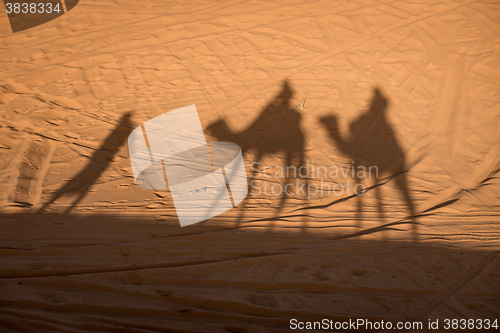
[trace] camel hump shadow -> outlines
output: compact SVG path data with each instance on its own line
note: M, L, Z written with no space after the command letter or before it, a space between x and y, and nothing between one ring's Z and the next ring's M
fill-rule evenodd
M77 195L76 200L66 209L65 213L69 213L86 195L92 186L107 168L119 150L125 143L133 128L133 124L131 121L132 112L126 112L121 118L113 130L106 138L99 147L92 155L87 165L76 175L68 181L51 196L50 200L45 203L37 212L42 212L50 205L60 198L66 195Z
M394 179L397 187L410 211L409 217L413 220L415 213L415 205L411 196L406 173L406 155L397 139L394 131L387 118L388 100L379 89L375 87L369 108L348 125L350 134L348 138L340 136L337 116L333 114L320 118L320 123L326 128L330 141L344 155L353 160L355 168L364 167L365 171L376 167L375 177L378 183L380 175L385 174ZM374 187L378 204L380 218L384 219L382 196L380 187L377 183ZM358 196L358 216L362 215L361 196ZM360 178L354 181L361 182Z

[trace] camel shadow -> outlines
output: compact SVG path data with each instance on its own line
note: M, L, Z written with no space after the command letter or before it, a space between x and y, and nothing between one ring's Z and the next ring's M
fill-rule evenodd
M287 220L280 216L288 196L294 195L290 187L286 188L287 184L295 184L291 177L296 178L300 166L305 165L305 136L301 126L303 114L292 103L294 92L289 82L285 80L280 91L266 106L255 120L246 128L238 132L231 130L224 119L218 119L207 128L207 133L219 141L229 141L238 144L244 156L253 155L254 161L250 178L250 185L253 189L257 188L266 195L273 196L277 195L281 197L278 206L274 209L275 218L267 219L272 223L269 229L271 230L276 220ZM283 160L283 182L279 185L267 186L267 180L261 181L257 179L261 173L260 167L254 165L261 165L263 160L266 156L277 156ZM240 226L248 209L248 198L241 203L236 226ZM305 182L307 189L308 178L301 178L301 183ZM305 232L305 219L303 222L303 232Z
M320 122L326 127L331 143L337 147L342 153L353 161L354 175L354 182L360 185L362 178L357 170L375 170L375 185L371 187L375 192L380 223L385 224L385 214L382 190L383 184L381 175L387 175L389 180L394 179L396 187L401 193L403 199L409 210L409 214L406 218L412 225L412 236L415 241L417 237L417 229L415 205L411 196L408 184L406 171L406 156L394 134L394 130L388 121L386 115L389 102L379 89L375 88L369 109L352 122L349 127L350 138L343 138L338 131L338 122L335 114L320 118ZM357 220L359 229L363 218L363 195L355 195L357 199Z
M93 153L87 166L75 176L55 192L52 196L37 212L42 212L50 205L63 196L68 195L77 197L70 206L66 209L65 213L69 213L86 195L90 188L107 168L121 147L123 146L132 130L133 125L130 120L131 116L131 111L124 114L112 132L108 136L98 149Z

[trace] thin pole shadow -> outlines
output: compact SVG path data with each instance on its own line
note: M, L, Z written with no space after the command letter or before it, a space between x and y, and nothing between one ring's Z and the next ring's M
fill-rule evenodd
M288 194L285 189L286 184L292 184L292 176L295 178L299 171L299 167L305 165L305 136L301 126L302 116L298 109L293 106L291 102L293 98L294 92L289 82L284 80L280 91L266 106L256 119L244 130L237 132L232 131L224 119L220 119L211 124L207 129L208 134L220 141L230 141L239 145L244 155L253 154L255 161L261 163L266 156L276 156L283 153L283 176L284 180L280 187L273 192L270 186L264 187L265 180L257 180L260 170L253 167L250 180L251 185L250 194L253 187L258 187L266 195L273 196L278 192L280 201L274 212L276 217L270 227L270 231L283 209L286 202L287 196L294 195L288 187ZM241 203L236 226L240 226L248 209L248 198ZM301 179L306 183L305 187L307 188L308 178ZM307 222L303 219L303 233Z
M369 109L352 122L349 127L350 133L350 138L343 138L338 131L338 123L336 115L329 115L320 119L321 123L326 127L331 141L344 155L352 159L355 172L354 180L357 184L361 183L362 177L359 177L359 170L372 170L369 174L376 177L376 185L380 182L382 174L389 174L390 178L394 179L397 187L401 193L410 213L408 217L412 224L412 236L415 241L418 236L415 209L415 205L412 199L408 185L405 167L406 163L405 153L402 149L386 116L387 108L389 103L380 90L375 87ZM381 224L385 224L385 213L382 192L382 186L373 186L377 202L378 214ZM363 200L362 195L357 195L357 219L359 229L363 218Z
M86 167L54 193L48 202L45 203L37 212L42 212L50 205L63 196L67 195L76 196L76 200L66 209L65 213L69 213L87 194L91 186L95 183L111 162L113 158L126 141L133 128L132 124L130 120L131 116L131 111L123 115L113 131L93 154L90 158L90 161Z

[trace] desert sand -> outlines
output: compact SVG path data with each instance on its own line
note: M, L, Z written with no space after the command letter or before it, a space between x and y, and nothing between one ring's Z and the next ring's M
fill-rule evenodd
M292 318L302 322L328 320L338 322L357 320L424 323L424 328L401 331L425 332L429 321L451 319L500 320L500 4L496 1L283 1L185 1L83 0L67 14L31 29L13 33L3 6L0 26L0 332L289 332ZM135 127L163 113L191 104L195 103L207 140L236 142L243 151L248 180L255 181L246 200L237 207L209 220L181 228L169 190L147 190L134 184L126 138ZM334 178L313 170L303 177L279 173L286 167L329 168L377 167L378 177L343 175ZM364 195L321 191L302 193L294 189L348 183L365 187ZM279 191L286 183L294 183L290 196Z

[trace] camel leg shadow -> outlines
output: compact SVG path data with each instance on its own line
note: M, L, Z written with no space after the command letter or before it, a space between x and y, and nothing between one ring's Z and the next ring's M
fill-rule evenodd
M383 198L381 186L375 186L374 191L375 191L375 195L377 206L378 218L380 221L380 225L382 226L386 224L386 220L384 208ZM385 231L383 229L381 237L383 241L387 240L387 236Z
M407 176L405 172L402 172L395 177L395 181L398 188L402 194L404 200L410 211L410 215L407 217L412 225L412 241L418 241L418 226L416 214L416 209L414 203L410 194L408 185L407 180Z
M310 194L309 181L309 175L307 175L303 179L299 172L299 178L297 178L297 174L293 175L296 177L292 178L290 176L287 167L290 166L294 166L296 170L300 170L300 167L305 165L305 157L302 155L300 158L299 164L294 163L292 164L293 153L287 152L285 160L286 177L281 187L282 191L280 197L280 201L274 212L274 218L272 219L267 232L272 232L277 220L284 219L281 215L283 211L288 196L294 194L288 192L288 185L291 185L292 189L294 184L290 182L293 179L297 179L296 185L299 186L298 179L301 179L304 183L303 185L306 191L305 195L306 195L304 206L304 213L301 218L301 233L306 235L308 223L307 220L307 215L308 199Z

